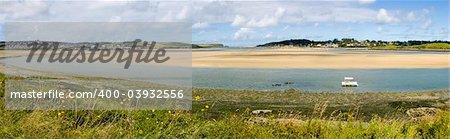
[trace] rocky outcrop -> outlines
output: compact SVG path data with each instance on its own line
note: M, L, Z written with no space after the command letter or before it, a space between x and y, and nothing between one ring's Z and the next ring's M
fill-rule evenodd
M434 117L435 116L439 113L441 112L441 110L436 108L422 107L420 108L414 108L407 110L406 114L413 120L420 120L424 118L430 117Z

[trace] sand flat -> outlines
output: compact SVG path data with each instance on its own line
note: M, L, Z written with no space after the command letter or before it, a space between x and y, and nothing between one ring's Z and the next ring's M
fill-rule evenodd
M251 49L228 51L201 51L193 52L193 67L214 68L298 68L310 68L333 69L344 69L353 68L357 69L396 68L450 68L450 53L404 53L373 51L327 51L312 49L308 49Z
M331 52L324 49L292 48L294 49L252 49L222 50L217 51L201 50L196 50L192 52L192 67L197 68L309 68L332 69L370 69L393 68L450 68L450 53L405 53L374 51L334 51L330 48ZM28 55L28 51L7 51L9 52L0 51L0 57L20 56L24 56ZM175 64L185 66L187 64Z

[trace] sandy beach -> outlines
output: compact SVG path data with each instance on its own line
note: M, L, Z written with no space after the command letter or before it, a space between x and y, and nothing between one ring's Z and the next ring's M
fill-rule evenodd
M192 55L192 67L197 68L300 68L341 69L377 69L384 68L450 68L450 53L410 52L380 51L378 50L366 51L350 50L338 51L335 49L319 49L297 48L292 48L290 49L227 49L219 50L201 49L193 50ZM28 51L0 51L0 58L5 57L24 56L28 55ZM180 64L179 62L173 61L166 64L179 63L174 65L179 65L188 66L185 64Z
M360 69L393 68L450 68L450 57L449 53L424 53L404 52L404 53L380 51L329 51L333 49L295 49L251 49L216 51L197 51L193 52L193 67L214 68L298 68L310 68L333 69Z

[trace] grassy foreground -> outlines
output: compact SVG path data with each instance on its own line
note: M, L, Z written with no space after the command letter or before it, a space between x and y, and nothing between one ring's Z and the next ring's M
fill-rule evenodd
M14 111L5 109L4 92L4 85L5 79L4 75L0 74L1 81L0 104L0 138L450 138L450 113L444 101L439 96L448 92L413 93L409 94L402 93L384 94L378 93L344 94L321 93L317 94L303 93L293 90L274 92L247 91L210 89L194 89L193 96L199 96L193 103L193 111L165 111L157 110L135 111L87 111L83 110L71 111ZM427 115L414 119L404 116L406 110L418 107L433 107L442 110L434 115ZM257 115L250 114L251 110L265 108L274 110L273 114ZM416 98L430 98L428 99L414 99Z

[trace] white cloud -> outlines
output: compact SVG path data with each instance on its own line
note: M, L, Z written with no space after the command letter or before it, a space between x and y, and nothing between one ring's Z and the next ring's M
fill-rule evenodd
M352 32L352 30L349 26L348 28L346 28L342 31L346 33Z
M278 19L271 17L265 17L259 20L253 19L252 19L248 21L245 25L242 26L246 27L265 27L274 26L278 24Z
M260 19L257 19L253 18L249 19L241 15L236 15L232 23L231 24L232 26L247 27L265 27L274 26L278 24L279 23L279 19L284 15L285 11L285 9L283 8L278 8L274 11L276 12L272 15L263 15L265 16Z
M3 20L8 19L12 19L19 20L28 18L32 18L43 15L47 15L48 13L48 9L49 7L47 3L43 1L0 1L0 17L4 18L3 19Z
M157 14L153 14L151 15L155 16L153 20L165 22L180 22L189 20L190 16L190 10L188 6L183 6L177 5L180 7L176 8L171 8L164 5L159 6L162 8L169 8L167 9L155 9L157 10ZM137 13L140 14L146 14L145 12L143 13ZM163 18L158 18L161 17ZM161 16L162 15L164 16Z
M428 17L427 16L430 12L430 10L426 9L420 9L422 10L417 10L408 12L405 19L408 21L413 21L424 20Z
M432 23L432 20L430 19L428 19L424 21L421 27L424 29L428 29Z
M275 13L275 17L278 18L284 15L284 14L286 10L284 8L278 7Z
M253 20L253 23L261 23L265 21L269 22L276 21L276 24L285 23L292 24L296 24L308 22L341 22L345 23L352 22L376 22L377 20L373 18L377 16L377 10L374 10L367 7L362 7L341 1L314 2L308 1L298 1L294 2L266 2L248 3L230 2L232 7L233 8L227 8L229 13L234 13L231 18L232 25L237 26L238 21L242 22L239 27L253 27L263 25L259 24L254 26L247 26L247 23ZM222 19L223 20L229 19L226 14ZM208 11L203 13L209 13ZM273 25L272 23L267 25Z
M111 22L121 22L121 17L119 16L115 16L113 17L108 21Z
M255 33L251 30L253 29L247 28L240 28L236 33L235 31L234 38L236 40L241 40L250 39L252 34Z
M375 2L377 0L359 0L357 1L361 4L371 4Z
M0 14L0 22L5 21L6 17L6 15L4 14Z
M450 34L448 33L450 33L447 28L441 28L439 32L439 36L441 36L441 39L447 39L445 38L450 39Z
M111 2L107 1L87 2L88 1L0 1L0 18L4 17L2 21L62 21L60 22L68 21L70 22L75 21L105 22L117 20L119 19L116 17L121 17L120 21L129 22L158 22L162 21L177 22L189 21L192 16L191 8L193 3L185 2L161 2L139 1L131 1L127 2L115 1Z
M380 26L378 26L377 29L377 33L383 33L384 29Z
M273 37L273 33L271 31L270 33L266 34L264 38L272 38Z
M422 11L425 15L426 14L430 13L430 10L428 9L422 9Z
M175 20L174 14L173 13L169 11L169 12L164 15L161 15L162 19L161 17L159 21L166 22L170 22Z
M291 27L288 25L287 25L281 30L284 31L285 31L289 28Z
M319 23L314 23L314 27L318 27L319 25Z
M352 22L380 22L372 17L376 17L379 11L373 9L352 4L352 2L338 1L316 2L307 1L285 2L270 1L260 2L211 1L193 2L168 2L136 1L122 2L116 1L112 2L100 1L94 3L82 1L72 2L47 1L19 2L6 2L0 2L0 19L16 21L22 19L28 21L90 21L97 22L119 20L115 17L120 17L122 22L157 22L161 21L172 22L187 22L230 23L234 26L239 27L246 27L250 28L275 26L279 24L295 24L307 22L315 23L328 22L341 22L345 23ZM390 18L381 18L388 22Z
M187 6L183 6L182 10L177 14L176 18L179 19L186 19L190 16L189 13L189 7Z
M239 26L244 25L246 21L245 17L240 15L236 15L232 23L233 26Z
M449 32L447 28L441 28L439 33L442 34L448 34Z
M360 5L354 0L352 1L291 1L287 2L271 1L247 2L225 1L165 2L144 1L112 2L98 1L94 3L83 1L70 2L66 1L62 2L58 1L0 1L0 22L13 21L40 21L81 22L85 21L94 22L158 22L162 21L171 22L190 22L195 23L191 28L206 28L215 25L218 23L230 24L239 30L234 34L235 38L246 38L248 32L257 32L256 28L270 27L280 25L279 29L285 31L291 28L289 26L305 25L322 26L338 23L372 23L387 24L413 20L419 22L414 24L415 28L432 26L433 21L425 22L427 18L426 14L436 11L432 9L418 9L411 11L402 11L405 9L376 9L370 6ZM374 0L366 0L358 2L362 4L369 4L374 2Z
M376 17L377 17L378 22L381 23L394 23L399 21L400 20L389 13L388 12L387 10L382 8L383 9L379 9L379 10Z
M407 14L407 18L406 19L410 21L415 21L417 18L415 12L412 11Z
M206 22L198 22L193 25L192 26L193 29L204 29L209 27L209 24Z

